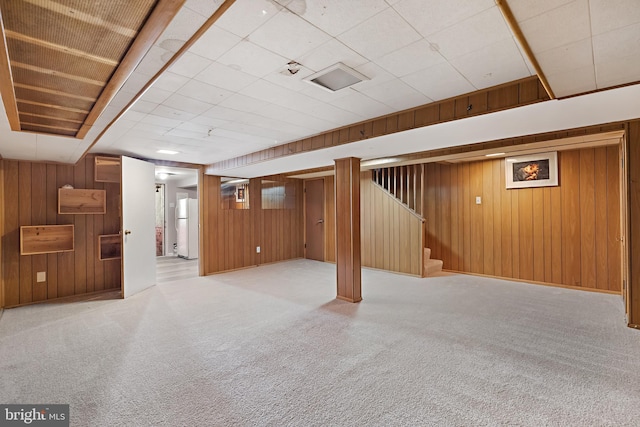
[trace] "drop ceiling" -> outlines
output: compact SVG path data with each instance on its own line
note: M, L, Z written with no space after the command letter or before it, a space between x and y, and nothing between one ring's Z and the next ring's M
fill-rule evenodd
M172 58L207 19L222 5L222 0L187 0L181 10L154 44L83 140L11 132L4 111L0 111L0 154L5 158L75 162L87 151L200 164L209 164L307 137L361 121L534 75L536 71L516 39L495 0L315 0L238 0L181 56L171 64ZM557 98L640 81L640 10L637 0L547 0L543 1L507 0L508 6ZM439 139L406 132L342 146L338 151L369 159L392 148L395 155L455 144L434 127ZM236 171L236 176L251 176L326 165L335 153L329 151L289 157ZM304 79L341 62L369 79L333 93L310 84ZM473 126L503 127L502 112L483 116L458 121L481 141L482 130ZM545 118L545 111L559 111L560 100L546 102L531 111ZM123 110L168 62L169 66L124 114ZM511 124L507 133L523 134L533 129L524 122L515 130ZM301 64L296 74L289 71L289 61ZM156 153L160 149L177 151L176 156ZM632 90L635 86L616 90Z

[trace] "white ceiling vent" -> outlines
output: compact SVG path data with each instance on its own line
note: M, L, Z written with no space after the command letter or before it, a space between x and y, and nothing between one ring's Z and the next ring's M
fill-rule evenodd
M341 89L348 87L365 80L369 80L369 78L345 65L341 62L336 64L305 78L304 80L312 84L317 85L322 88L331 92L335 92Z

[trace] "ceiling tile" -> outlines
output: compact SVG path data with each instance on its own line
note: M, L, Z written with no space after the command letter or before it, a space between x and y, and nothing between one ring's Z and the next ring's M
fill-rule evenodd
M236 45L219 58L217 62L221 63L239 71L259 77L262 77L287 65L288 60L248 41L244 40Z
M507 38L463 56L453 59L449 62L469 81L478 89L488 88L505 82L517 80L531 75L515 42L512 38Z
M294 60L306 53L318 47L330 39L329 35L295 15L287 11L284 11L279 13L255 31L250 36L250 41L262 47L278 54L290 60Z
M400 80L394 80L360 91L359 89L358 91L380 102L397 109L404 109L419 105L414 103L419 100L423 104L430 102L430 99L407 84ZM401 108L398 108L397 105L402 105L411 104L415 104ZM403 98L407 101L402 102Z
M205 117L209 117L213 119L228 121L232 121L237 119L242 116L243 113L240 111L227 108L217 105L204 112L201 116Z
M476 89L453 67L448 62L444 62L428 69L422 70L413 74L403 77L402 80L422 93L435 101L444 99L461 94L472 92Z
M196 117L189 122L186 122L179 126L179 127L191 125L192 126L201 126L209 128L213 128L222 126L229 122L228 120L212 118L202 115Z
M402 48L422 38L394 9L389 8L352 29L344 33L338 37L341 41L362 55L371 60L381 57L391 52Z
M196 80L191 80L180 89L179 93L185 96L215 105L221 102L233 94L231 91Z
M395 10L415 28L419 33L425 37L440 31L456 23L471 17L485 10L495 6L494 0L476 0L472 1L464 0L449 0L445 1L437 0L404 0L397 2L394 6Z
M369 78L369 79L356 84L354 88L360 91L370 87L385 83L392 80L397 78L392 74L373 62L369 62L356 68L356 72L357 71Z
M242 91L242 94L260 99L261 100L279 105L289 108L293 106L299 108L303 106L316 104L320 102L307 96L263 80L259 80Z
M568 96L578 93L583 93L596 89L595 80L595 75L593 65L576 69L567 70L557 74L546 76L549 83L554 93L558 97Z
M624 58L620 58L615 61L607 61L600 63L596 63L596 68L597 88L600 89L606 88L617 85L624 84L631 82L637 82L640 78L640 55L636 54L637 55L631 55Z
M166 118L175 120L186 121L190 120L196 116L196 113L192 113L164 105L160 105L152 111L152 115L158 116Z
M202 15L207 18L211 16L219 7L225 0L187 0L184 6Z
M301 63L304 67L317 72L329 67L340 61L351 68L357 67L369 61L336 39L332 39L300 57L297 61Z
M166 63L174 54L163 48L156 46L152 46L136 68L136 71L145 75L155 75Z
M147 116L140 121L140 124L147 124L165 130L158 132L161 134L165 133L167 129L173 128L178 126L185 122L184 120L172 118L169 118L162 116L152 114L148 114ZM136 129L140 129L137 126Z
M170 72L187 77L192 78L212 64L212 61L186 51L183 56L178 59L169 69Z
M528 0L509 0L508 4L517 22L521 22L543 14L573 1L575 0L538 0L534 1Z
M429 36L429 41L445 58L450 59L464 55L475 51L504 39L511 39L512 35L497 5L476 15L435 34ZM490 61L490 58L484 59Z
M169 71L166 71L154 82L153 87L156 88L174 92L181 88L185 84L189 81L189 78L181 75L175 74Z
M593 66L593 51L591 38L582 40L542 52L537 54L536 58L545 75L549 75L556 74L567 69L581 68L589 66Z
M239 91L259 79L256 77L233 69L222 64L216 63L215 62L208 67L195 77L196 80L235 92Z
M640 23L603 33L593 38L593 49L594 59L596 63L600 63L630 56L636 56L640 55Z
M520 23L520 27L534 54L545 51L587 38L591 36L588 0L577 0L570 3L554 9L543 15L536 16Z
M121 119L123 119L134 122L137 122L143 119L146 115L146 113L143 113L129 109L123 115Z
M333 36L336 36L350 29L390 6L383 0L323 0L322 2L312 1L296 1L290 2L287 6L288 9L302 17L317 27Z
M354 113L359 115L363 118L376 117L394 112L392 108L373 99L363 94L350 89L344 89L346 90L350 90L350 94L342 97L330 103L340 108Z
M350 112L330 104L318 103L318 104L304 108L300 108L299 111L312 116L335 124L338 126L356 122L362 120L362 117L358 114Z
M305 78L314 73L312 72L314 71L302 66L297 73L291 74L288 70L284 65L281 69L271 73L262 79L292 91L301 92L312 86L303 80Z
M214 25L195 42L189 50L192 53L211 60L217 60L222 55L242 40L242 38Z
M246 37L258 28L267 22L277 14L283 7L267 0L243 0L241 1L236 1L218 20L215 25L228 31L242 38Z
M155 44L161 46L163 42L174 41L174 46L185 43L205 22L207 18L200 14L188 8L182 7L172 20L171 23L164 32L160 35Z
M131 110L136 111L142 113L149 113L155 109L159 104L157 103L150 102L139 99L139 100L135 102L131 108Z
M199 115L211 108L212 104L204 102L191 98L175 93L163 103L163 105L171 107L172 109L179 110L184 112L193 114L194 116Z
M247 112L252 112L265 106L271 104L269 102L244 95L239 93L235 93L229 97L219 104L222 107L228 108L240 111Z
M153 86L147 90L141 98L141 100L151 102L157 104L161 103L171 96L173 92L164 90Z
M636 0L618 0L614 1L608 0L590 0L589 4L591 12L591 25L593 34L596 35L634 24L640 23L640 3Z
M401 77L429 67L445 61L438 51L424 38L401 49L395 51L376 60L376 63L397 77Z

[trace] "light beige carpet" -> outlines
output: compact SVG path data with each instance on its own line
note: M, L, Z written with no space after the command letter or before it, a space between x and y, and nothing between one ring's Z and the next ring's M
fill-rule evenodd
M624 327L621 297L458 275L421 279L370 270L363 270L363 301L357 305L335 300L335 265L311 261L297 260L229 273L162 284L125 300L96 301L62 305L41 305L5 310L0 321L0 403L70 403L72 426L472 426L494 425L531 426L637 426L640 418L640 332Z

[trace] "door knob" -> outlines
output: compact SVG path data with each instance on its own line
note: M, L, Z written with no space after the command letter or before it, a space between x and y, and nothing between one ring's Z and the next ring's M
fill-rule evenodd
M125 229L124 234L127 235L131 234L131 231L130 230L126 230Z

